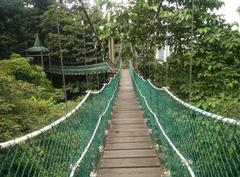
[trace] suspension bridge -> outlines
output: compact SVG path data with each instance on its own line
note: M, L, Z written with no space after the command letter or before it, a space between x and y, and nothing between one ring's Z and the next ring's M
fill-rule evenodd
M240 173L240 122L203 111L188 104L175 97L167 88L157 88L150 82L138 75L130 62L129 70L118 70L114 77L97 92L89 91L81 102L73 110L63 117L41 129L16 139L0 143L0 176L6 177L45 176L76 176L83 177L92 176L106 177L137 176L141 177L148 176L178 176L195 176L204 177L215 176L238 177Z
M158 88L149 80L145 80L129 62L129 69L124 69L120 66L118 70L112 69L109 63L105 61L105 49L89 17L82 1L80 1L92 32L83 31L83 45L79 55L80 59L68 64L64 63L58 20L57 21L60 60L53 64L50 56L46 62L41 51L41 62L47 73L62 75L65 89L65 75L85 75L88 81L88 75L94 75L98 78L100 73L116 73L99 91L89 91L78 105L63 117L40 129L19 138L0 143L0 177L99 177L218 177L240 177L240 121L213 114L189 105L173 95L168 88ZM192 12L191 46L193 44L193 9ZM161 8L160 4L154 19L158 17ZM154 31L151 25L148 39ZM98 44L92 38L97 38ZM77 63L82 63L84 58L84 65Z

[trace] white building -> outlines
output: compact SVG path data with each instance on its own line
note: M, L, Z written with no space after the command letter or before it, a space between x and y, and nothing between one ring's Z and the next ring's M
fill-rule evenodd
M160 49L157 48L156 51L156 60L158 60L162 62L166 62L167 61L167 57L169 57L171 53L170 52L170 46L166 45L164 48Z

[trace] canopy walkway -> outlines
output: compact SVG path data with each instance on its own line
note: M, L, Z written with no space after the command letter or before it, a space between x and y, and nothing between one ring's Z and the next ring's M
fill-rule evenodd
M52 177L69 176L90 177L100 176L98 177L145 176L165 176L186 177L190 176L209 177L240 177L240 122L203 111L185 103L176 97L166 88L156 88L150 81L146 81L135 72L133 67L130 63L130 70L133 87L130 81L129 72L125 70L121 73L122 78L119 88L120 74L120 69L116 74L99 92L89 92L76 108L63 117L41 129L22 137L2 143L0 143L0 177L33 177L37 176ZM141 106L140 110L133 92L133 88ZM115 99L119 89L120 89L114 109L113 107Z
M65 75L80 75L93 74L102 73L106 73L111 71L111 69L107 63L105 62L101 63L89 65L77 66L64 66L63 69ZM62 67L57 65L53 65L45 68L45 71L49 73L58 74L62 74Z

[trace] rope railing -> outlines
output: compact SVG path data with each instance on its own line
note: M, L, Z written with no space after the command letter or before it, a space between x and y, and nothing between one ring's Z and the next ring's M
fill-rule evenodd
M80 164L85 156L94 140L95 136L96 138L96 134L99 130L99 127L103 118L107 113L109 109L109 108L112 104L114 98L116 94L117 89L118 87L116 86L113 94L111 98L108 103L108 104L105 110L99 118L98 122L93 134L92 135L90 140L88 144L84 150L84 151L72 169L72 171L70 175L70 177L73 177L76 172L77 168L81 165Z
M231 177L240 175L240 132L239 121L233 119L227 118L210 113L194 107L182 101L175 96L166 88L157 88L149 81L144 80L143 78L136 73L131 63L130 68L135 89L137 95L142 107L142 109L147 119L147 123L151 130L152 138L158 153L160 159L170 171L171 175L176 177L183 176L197 176L206 177L216 176L223 177L221 176Z
M156 113L153 112L149 106L147 100L146 102L146 97L144 96L143 95L141 91L135 81L133 80L137 93L140 95L144 102L144 103L146 106L150 114L151 113L153 115L159 127L159 128L164 136L165 138L168 142L172 148L176 153L182 161L182 163L186 165L192 177L195 177L195 175L190 165L183 155L181 153L175 146L171 140L169 138L163 129L157 118ZM132 71L131 74L133 75Z
M178 102L185 106L186 107L203 115L208 116L214 119L220 120L220 121L234 125L236 125L240 126L240 121L238 121L234 119L228 118L208 112L199 108L193 106L185 102L178 98L172 93L171 93L167 87L159 88L158 88L152 84L151 80L147 80L147 81L154 89L163 91L164 90L174 99Z
M7 177L44 176L48 177L57 176L70 176L74 168L76 176L89 176L91 172L97 169L98 164L101 154L100 150L104 143L105 139L105 131L108 127L108 121L111 117L113 105L118 87L120 76L120 68L118 72L100 91L95 92L89 91L82 101L70 112L65 116L39 130L21 137L0 144L0 176ZM79 164L79 157L82 157L81 164Z

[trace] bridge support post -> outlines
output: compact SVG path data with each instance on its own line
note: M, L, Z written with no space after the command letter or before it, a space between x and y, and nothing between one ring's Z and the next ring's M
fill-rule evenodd
M138 69L138 65L140 61L139 60L138 62L139 58L138 54L134 47L132 43L130 43L132 55L133 57L133 64L134 68Z
M51 67L52 63L50 54L48 57L49 63L49 67Z
M43 52L41 52L41 64L43 68L44 66L44 61L43 56Z

